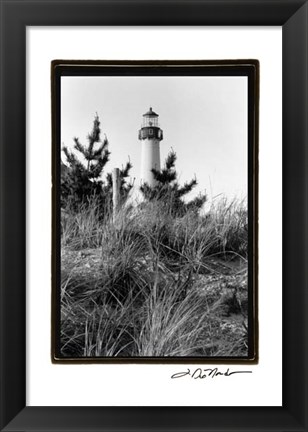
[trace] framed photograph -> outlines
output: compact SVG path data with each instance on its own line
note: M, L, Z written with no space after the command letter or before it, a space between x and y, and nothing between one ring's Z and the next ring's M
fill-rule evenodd
M306 293L307 225L307 1L251 2L155 2L55 1L51 0L12 2L1 0L1 332L0 429L4 431L127 430L261 430L307 431L307 299ZM226 255L197 276L216 285L218 276L212 275L214 267L239 265L235 277L237 288L232 287L230 267L223 277L224 301L211 316L208 327L199 324L216 300L208 291L205 312L195 309L198 302L187 303L194 283L201 283L188 270L188 264L210 266L209 254L200 258L195 248L176 250L182 234L192 227L182 219L194 217L198 236L186 235L192 246L203 242L199 230L213 225L214 213L209 210L219 192L231 197L238 176L238 189L247 189L248 243L239 255L247 259L246 265L228 255L224 236L220 232L220 249L212 252ZM96 258L93 232L81 217L88 211L97 185L104 190L110 203L109 232L103 220L92 220L101 225L97 233L102 256ZM88 209L72 216L67 202L74 208L74 165L90 173ZM157 204L157 183L176 175L166 189L184 193L175 207L170 197ZM118 270L116 261L130 271L129 279L108 285L107 278L93 288L93 279L101 281L103 272ZM153 300L168 300L162 279L186 288L178 291L161 315ZM245 78L254 90L252 98L240 89L243 76L228 70L217 85L219 71L243 66L248 65ZM167 236L155 237L167 206L172 217ZM124 221L132 226L127 243L120 243ZM181 69L192 65L190 74L168 72L176 62ZM212 141L197 159L202 135ZM201 130L198 110L206 112L206 133ZM153 287L151 301L145 302L146 281ZM180 320L170 321L166 339L161 333L173 313ZM239 234L234 239L232 253L239 253ZM204 209L188 210L191 202L203 204ZM244 284L240 294L238 279L243 268ZM258 235L258 247L252 247L251 237ZM145 331L153 322L158 333ZM85 150L89 164L77 155ZM243 145L237 148L233 140L235 134ZM134 273L129 263L138 261L138 268ZM94 178L100 167L104 168L102 177ZM129 64L140 71L129 74ZM200 81L207 84L206 99ZM146 211L153 225L143 220ZM91 307L84 301L91 292ZM237 165L231 176L229 169L232 163ZM186 146L179 141L187 133ZM145 79L150 83L146 90L142 86ZM165 341L165 349L155 351ZM151 67L151 74L140 70ZM240 112L247 121L237 119ZM215 346L204 345L211 339ZM225 175L229 181L219 184ZM135 204L138 193L142 200ZM144 223L138 234L137 225ZM234 110L228 105L232 98Z
M147 361L211 362L216 361L257 362L257 209L259 64L257 60L197 61L92 62L55 60L52 64L53 112L53 245L53 361ZM94 112L92 130L87 134L82 121ZM101 138L108 122L112 130ZM143 107L151 102L160 115L150 106L142 112ZM207 370L208 374L220 373L215 368ZM169 116L170 111L170 124L159 119ZM86 137L86 145L79 137Z

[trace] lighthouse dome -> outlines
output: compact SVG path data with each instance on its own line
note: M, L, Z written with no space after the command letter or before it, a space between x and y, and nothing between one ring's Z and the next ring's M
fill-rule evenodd
M147 111L144 115L143 113L144 118L145 116L148 117L158 117L158 114L153 111L151 106L149 109L149 111Z

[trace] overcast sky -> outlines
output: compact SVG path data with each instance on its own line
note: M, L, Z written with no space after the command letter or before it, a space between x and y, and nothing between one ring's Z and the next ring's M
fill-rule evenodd
M139 184L141 161L141 143L138 139L138 133L142 120L142 115L151 107L159 116L159 122L165 136L161 144L161 165L172 147L177 155L176 167L181 184L192 179L196 174L198 185L192 195L205 190L210 199L222 193L231 200L234 196L240 199L247 197L247 77L61 77L61 144L73 148L73 137L78 137L83 144L87 143L86 135L92 130L94 116L97 111L101 121L102 135L107 134L111 156L106 168L106 172L110 172L115 167L122 167L130 157L133 167L130 174L135 180L135 184Z

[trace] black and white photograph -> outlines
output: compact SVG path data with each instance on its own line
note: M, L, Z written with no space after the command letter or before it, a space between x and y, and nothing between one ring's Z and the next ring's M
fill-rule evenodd
M257 62L222 62L217 65L209 64L175 67L157 64L153 67L142 66L65 65L54 74L53 112L55 129L54 150L54 221L53 230L56 260L56 275L54 279L53 332L54 360L90 360L119 359L125 360L172 359L250 361L256 358L257 298L256 288L257 226L257 93L258 75L255 71Z

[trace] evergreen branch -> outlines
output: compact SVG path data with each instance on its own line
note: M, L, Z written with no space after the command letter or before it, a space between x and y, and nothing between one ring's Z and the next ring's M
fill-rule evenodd
M104 151L103 146L101 146L96 150L92 151L92 160L98 160L101 156Z
M102 168L103 169L105 165L106 165L110 158L110 154L111 154L109 150L105 150L103 154L102 154L100 159L99 162L101 164Z
M179 188L177 192L179 197L181 197L192 191L191 190L197 185L197 182L196 177L189 182L185 182L183 186Z
M72 171L73 172L78 171L83 172L85 169L83 165L72 152L70 152L66 146L62 146L64 147L62 149L65 155L70 167Z
M76 158L73 154L73 153L70 152L66 146L63 146L62 150L64 153L66 157L68 163L71 165L75 162Z
M112 178L112 174L111 173L107 173L106 179L107 181L107 186L110 188L112 188L113 184Z
M169 153L165 162L166 171L167 170L169 170L175 167L175 163L177 158L176 154L173 149L169 152Z
M104 160L103 162L103 159L101 159L95 163L92 163L89 167L89 171L88 169L89 175L89 177L93 179L97 179L101 175L105 165L106 164Z
M130 159L126 164L126 166L120 170L120 176L123 178L125 178L129 176L129 172L133 166L130 161Z
M108 147L109 143L107 138L105 137L104 141L102 143L97 150L92 150L92 159L95 160L99 159L102 154L106 151L108 151Z
M152 172L155 180L157 181L161 181L160 180L161 171L157 170L154 168L150 170L152 171Z
M89 147L88 147L91 154L92 154L94 144L100 142L100 131L101 133L100 124L99 118L97 114L98 113L96 113L93 124L93 128L91 132L92 133L89 133L87 137L89 142Z
M87 154L88 156L88 151L85 146L82 145L77 137L74 137L73 139L75 143L74 148L81 153L82 153L85 158L88 159Z
M153 174L155 180L161 183L162 184L169 184L177 179L177 174L175 170L169 170L165 168L160 171L155 169L153 169L151 170Z

